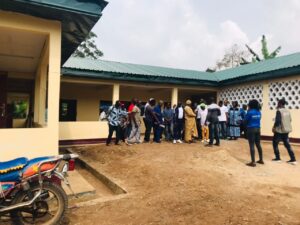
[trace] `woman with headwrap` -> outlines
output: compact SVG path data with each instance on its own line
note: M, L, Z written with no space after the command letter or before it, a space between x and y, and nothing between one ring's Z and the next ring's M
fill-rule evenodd
M190 143L194 142L193 141L193 137L198 137L197 127L196 125L196 121L195 119L196 115L192 109L191 106L192 103L191 100L187 100L186 103L186 105L184 109L185 113L185 138L185 142Z

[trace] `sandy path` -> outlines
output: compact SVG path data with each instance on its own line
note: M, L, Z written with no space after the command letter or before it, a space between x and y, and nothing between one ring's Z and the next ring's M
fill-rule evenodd
M82 155L107 174L114 178L118 183L128 191L129 195L119 200L106 202L93 206L75 209L70 212L69 217L71 224L107 224L120 225L155 224L159 225L172 224L259 224L265 225L272 224L300 224L300 165L294 166L284 163L274 163L270 161L273 156L271 145L267 143L263 144L266 165L253 168L246 167L245 163L250 159L246 140L224 141L221 147L209 148L205 147L200 143L189 145L174 145L169 143L157 144L146 144L130 146L113 146L107 147L103 145L77 149ZM282 148L282 159L289 160L284 148ZM300 160L300 147L294 147L297 156Z

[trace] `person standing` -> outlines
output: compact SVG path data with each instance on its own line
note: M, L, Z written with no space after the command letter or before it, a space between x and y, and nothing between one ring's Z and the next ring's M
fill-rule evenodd
M109 146L111 142L113 133L115 132L116 134L115 144L117 145L119 144L120 132L120 118L122 114L121 110L120 109L120 102L118 101L116 101L115 105L111 106L108 111L108 118L109 132L108 137L106 141L106 145Z
M195 111L196 115L196 122L198 135L198 139L201 140L203 139L202 134L201 118L201 110L200 106L202 102L200 102L200 103L197 107Z
M248 166L255 167L256 163L263 164L264 164L263 157L263 153L260 141L261 137L261 130L260 132L261 124L261 115L259 102L256 100L251 100L248 105L249 109L246 115L244 121L245 121L245 125L247 128L247 135L250 149L251 161L252 162L245 164ZM257 149L259 156L259 160L255 163L255 145Z
M172 134L173 120L174 112L173 114L173 109L171 107L171 103L168 102L166 105L166 106L163 111L163 116L165 128L165 135L166 141L171 141L172 139Z
M247 105L243 104L242 107L241 109L240 107L240 111L241 121L242 121L240 125L240 129L241 135L242 136L246 138L247 138L247 133L246 135L247 129L247 127L244 122L246 117L247 111Z
M199 108L200 113L200 117L201 121L200 121L202 137L202 142L209 142L209 129L207 123L206 125L207 116L208 112L207 107L204 102L200 104L200 110Z
M128 126L130 126L129 116L126 110L125 104L122 102L120 102L120 112L119 121L120 119L119 128L119 140L121 140L125 143L128 144L127 141L127 139L129 135L127 129L128 131Z
M185 115L185 142L190 143L194 142L193 141L193 137L198 137L196 122L195 118L196 116L196 114L194 112L191 107L192 103L191 100L187 100L186 103L186 105L184 109Z
M272 161L281 161L278 145L280 141L283 141L283 143L288 152L290 159L287 163L294 164L292 165L296 164L296 160L295 155L293 151L289 142L289 133L292 132L292 127L291 123L292 119L291 120L291 115L288 109L285 108L286 103L285 99L282 99L278 101L278 105L274 124L273 129L274 136L273 137L273 146L275 157Z
M182 143L181 138L182 138L182 134L184 123L184 110L180 101L175 109L174 116L174 138L173 142L174 144L178 143Z
M153 141L157 143L161 143L161 137L163 129L163 121L162 108L164 103L161 99L158 104L154 107L154 113L158 121L155 121L153 127L154 133L154 137Z
M144 142L149 142L150 140L151 131L154 125L154 123L159 123L159 122L153 110L156 103L156 101L154 98L150 98L148 103L145 105L145 109L144 116L145 116L144 121L146 130L145 131Z
M219 118L218 118L221 114L220 107L215 103L215 99L213 97L211 98L210 99L210 104L208 107L208 112L206 121L206 125L207 123L209 127L209 136L210 140L208 145L206 146L211 147L213 144L215 138L216 141L215 145L220 147L219 129Z
M138 104L138 101L137 100L133 101L133 103L134 105L131 111L130 124L131 122L131 130L130 134L128 138L128 143L130 144L141 143L140 137L141 129L141 111L137 104Z
M227 128L228 112L228 107L223 104L223 101L219 101L218 106L219 104L221 115L218 117L219 121L220 135L222 138L223 139L227 139Z
M232 103L232 107L230 109L228 115L229 113L229 134L230 140L237 140L240 136L240 126L241 122L240 111L238 107L238 103L239 102L235 101Z

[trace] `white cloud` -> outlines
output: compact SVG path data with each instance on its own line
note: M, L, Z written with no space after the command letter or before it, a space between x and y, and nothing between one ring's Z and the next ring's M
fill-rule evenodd
M103 17L94 29L99 37L99 46L104 52L104 59L126 62L166 66L180 68L204 70L209 66L213 66L218 59L222 58L226 49L235 44L243 45L247 43L259 50L261 34L255 34L254 40L251 40L245 31L246 27L241 28L241 21L236 22L228 17L217 23L212 25L208 18L202 17L197 8L192 4L193 0L155 0L149 1L143 0L111 0L109 4L103 13ZM267 36L270 41L270 49L274 48L281 44L285 50L282 52L287 52L299 45L299 36L298 21L300 21L300 5L298 0L278 0L276 4L269 5L270 1L264 0L266 4L272 12L268 12L267 21L255 21L255 18L248 17L254 20L254 26L258 26L263 22L269 25L270 29L266 30ZM212 17L219 11L210 13ZM294 27L291 33L290 26Z

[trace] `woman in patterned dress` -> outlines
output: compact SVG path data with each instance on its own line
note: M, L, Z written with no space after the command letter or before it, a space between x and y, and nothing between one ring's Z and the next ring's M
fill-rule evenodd
M235 101L233 103L232 101L232 106L229 111L228 114L229 118L229 135L228 135L230 140L237 140L240 136L240 130L241 118L240 111L238 107L238 103L239 102Z

